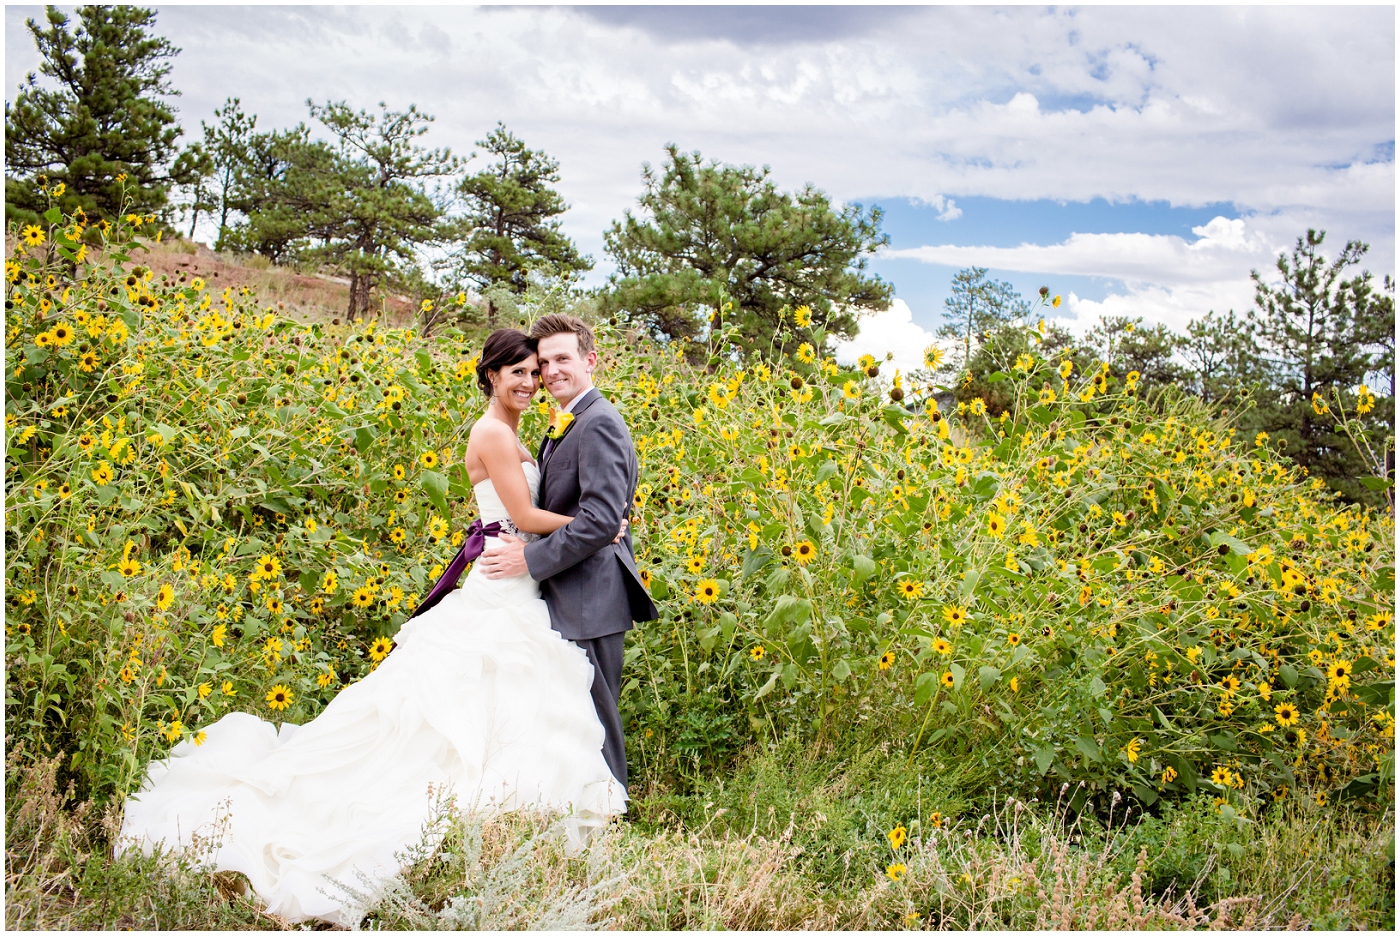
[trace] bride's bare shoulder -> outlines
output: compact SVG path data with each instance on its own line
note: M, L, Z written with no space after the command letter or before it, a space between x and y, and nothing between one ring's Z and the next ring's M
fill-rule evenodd
M516 436L506 424L498 420L489 418L481 418L473 425L469 432L469 443L480 446L484 445L492 448L503 447L514 447Z

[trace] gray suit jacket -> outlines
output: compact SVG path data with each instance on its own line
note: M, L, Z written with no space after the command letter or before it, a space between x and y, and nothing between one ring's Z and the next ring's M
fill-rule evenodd
M569 640L586 640L630 630L634 622L656 619L657 611L637 572L630 534L613 544L622 519L630 513L638 475L636 455L628 429L618 412L594 387L573 406L574 421L542 462L540 508L575 518L550 535L524 547L530 576L538 582L549 609L553 628Z

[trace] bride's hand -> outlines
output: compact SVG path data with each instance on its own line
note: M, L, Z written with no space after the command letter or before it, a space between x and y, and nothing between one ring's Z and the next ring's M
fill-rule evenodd
M619 542L627 534L629 527L629 520L625 516L622 520L618 534L615 537L613 541L615 543Z

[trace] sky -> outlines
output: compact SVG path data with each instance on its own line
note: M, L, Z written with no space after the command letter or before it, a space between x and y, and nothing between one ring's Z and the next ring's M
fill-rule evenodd
M1104 7L874 6L605 7L511 6L158 6L157 30L180 48L170 76L187 141L230 95L270 130L310 121L307 99L402 109L413 103L436 119L424 142L466 155L498 122L560 161L565 230L597 263L589 284L607 279L603 231L637 203L643 163L660 164L668 142L730 164L766 165L784 190L811 183L839 202L881 207L891 244L870 260L870 270L894 284L896 300L888 311L867 319L842 356L893 351L905 367L933 337L954 272L976 264L1030 296L1043 284L1065 300L1051 315L1080 333L1106 314L1139 316L1177 329L1211 309L1243 311L1252 304L1251 269L1264 271L1310 227L1326 229L1328 247L1356 238L1371 245L1364 266L1379 276L1395 272L1395 15L1393 6ZM6 6L6 100L39 61L23 22L41 7Z

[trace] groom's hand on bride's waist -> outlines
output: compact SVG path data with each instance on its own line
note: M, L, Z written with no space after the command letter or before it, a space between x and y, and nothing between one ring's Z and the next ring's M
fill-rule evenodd
M487 553L483 553L477 561L481 566L485 575L489 579L520 576L529 572L524 553L524 541L510 534L502 534L499 539L506 545Z

